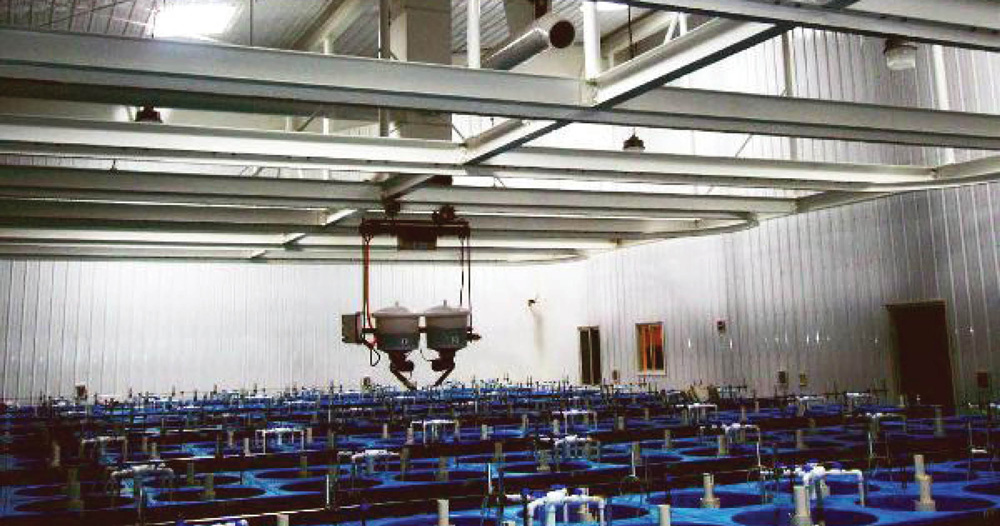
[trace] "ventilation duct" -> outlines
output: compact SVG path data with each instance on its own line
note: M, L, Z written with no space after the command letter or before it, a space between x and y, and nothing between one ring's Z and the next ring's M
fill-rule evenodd
M484 68L503 70L509 70L537 55L550 49L563 49L573 44L575 40L575 28L571 22L554 14L548 14L534 21L523 30L509 39L497 49L484 55L481 63Z

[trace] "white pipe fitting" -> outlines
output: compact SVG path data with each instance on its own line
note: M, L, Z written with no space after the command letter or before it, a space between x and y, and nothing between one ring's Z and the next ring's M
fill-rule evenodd
M700 503L702 508L713 509L720 508L721 502L714 494L714 476L708 472L703 475L703 480L704 494Z
M936 504L932 497L932 477L925 474L924 475L915 477L919 487L919 500L915 502L915 510L921 512L936 512Z

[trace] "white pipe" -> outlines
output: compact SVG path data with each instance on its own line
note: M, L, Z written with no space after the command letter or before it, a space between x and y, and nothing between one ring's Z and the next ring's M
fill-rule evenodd
M937 110L947 111L951 109L949 88L947 78L947 73L943 47L939 45L931 45L931 51L932 67L935 99L937 103ZM944 148L942 154L942 158L938 164L952 164L956 162L955 151L951 148Z
M601 46L600 42L601 38L600 25L598 17L596 1L584 1L581 6L583 13L583 32L584 48L585 70L585 80L591 80L597 77L601 72Z
M701 501L701 507L706 508L715 509L720 507L720 501L714 494L714 476L709 473L704 473L703 478L704 495Z
M793 522L795 526L813 526L811 518L811 511L809 497L805 486L794 485L795 509L795 514Z
M449 501L446 499L437 499L437 526L449 526L449 518L450 514L449 509Z
M924 456L921 454L915 454L914 457L914 467L915 477L918 477L922 475L926 475Z
M482 52L481 43L481 30L480 26L481 0L468 0L467 5L467 58L468 68L481 69L481 56Z
M944 424L943 419L943 412L941 406L936 406L934 409L934 436L939 438L946 436Z
M659 505L658 507L659 515L658 526L671 526L671 513L669 505Z
M919 485L919 499L915 504L915 510L923 512L936 512L936 504L932 497L932 477L926 474L915 478Z

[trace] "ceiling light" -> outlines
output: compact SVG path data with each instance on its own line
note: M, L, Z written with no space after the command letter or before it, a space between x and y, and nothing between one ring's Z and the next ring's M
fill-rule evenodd
M135 117L134 121L140 123L153 123L162 124L163 120L161 114L153 106L147 105L139 109Z
M644 152L645 148L644 141L638 137L634 131L633 134L623 142L623 151L632 152Z
M884 53L887 66L891 71L901 71L915 69L916 65L917 46L912 42L895 38L888 38L885 43Z
M153 34L157 37L180 37L196 38L222 34L228 28L236 10L234 5L214 3L203 3L168 6L157 13L155 21Z
M620 11L628 8L628 5L609 1L597 1L596 6L597 10L601 12L605 12Z

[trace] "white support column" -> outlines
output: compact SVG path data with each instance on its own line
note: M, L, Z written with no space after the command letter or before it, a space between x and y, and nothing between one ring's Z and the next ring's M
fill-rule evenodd
M481 44L481 30L480 26L481 0L468 0L467 5L467 64L469 68L477 69L481 67L481 57L482 53Z
M595 78L601 73L601 35L596 2L590 1L584 1L581 6L583 13L583 31L585 66L585 79L588 80Z
M784 78L784 97L795 97L795 73L794 58L792 46L792 32L785 32L781 36ZM789 160L796 160L799 158L798 147L798 138L788 136Z
M936 108L943 111L947 111L951 110L950 97L943 47L939 45L932 45L931 50L932 69L934 86L934 93L936 104ZM953 164L956 162L955 151L951 148L943 148L942 155L939 164Z

